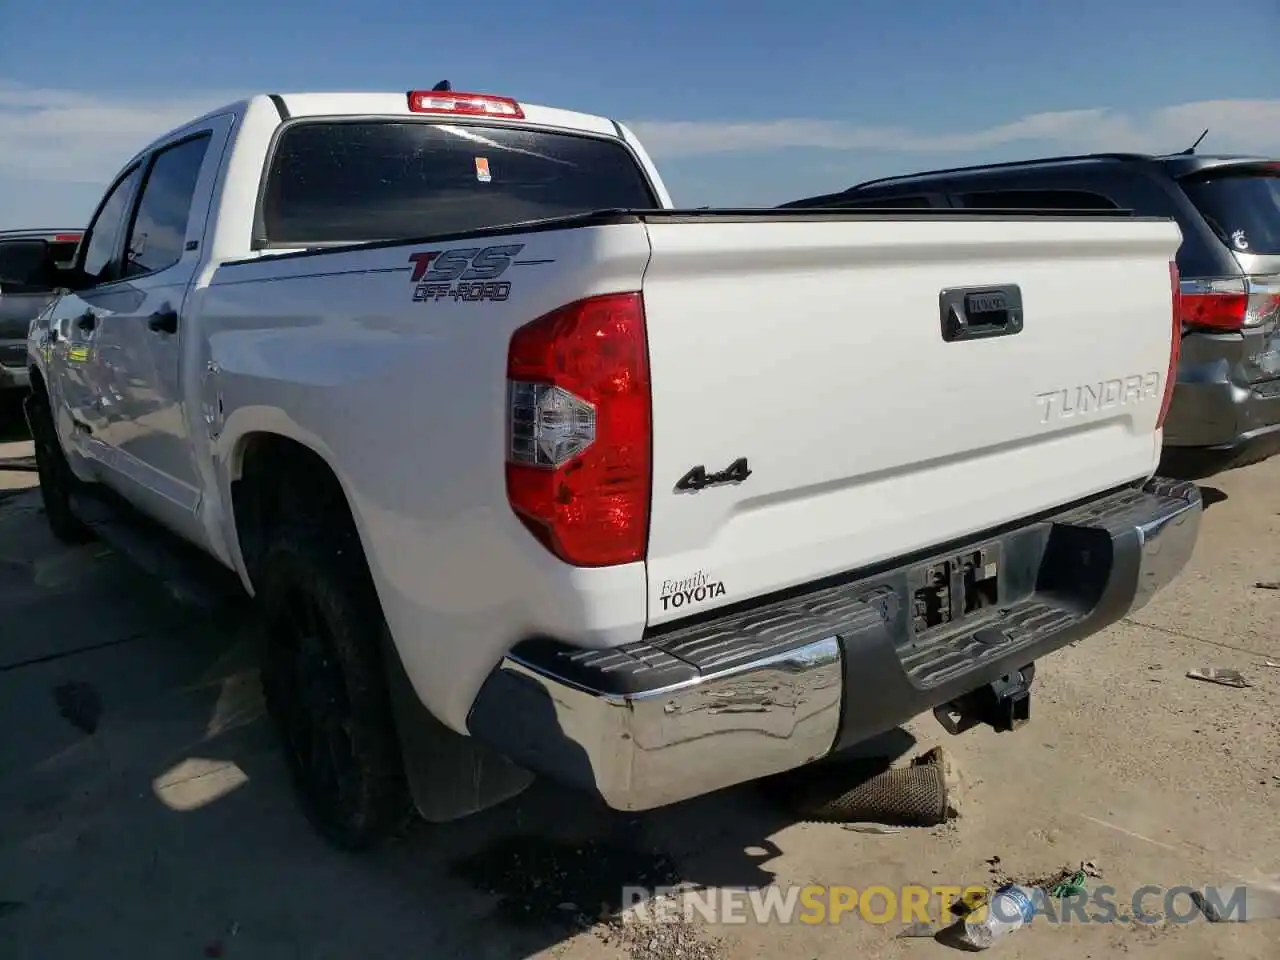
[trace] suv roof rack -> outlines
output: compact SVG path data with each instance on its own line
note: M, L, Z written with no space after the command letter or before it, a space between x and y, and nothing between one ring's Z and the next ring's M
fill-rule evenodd
M843 192L851 193L871 186L921 178L942 176L951 174L991 170L998 170L1073 162L1105 160L1114 161L1139 161L1152 159L1151 155L1147 154L1116 152L1071 155L971 165L918 172L873 179L856 184Z

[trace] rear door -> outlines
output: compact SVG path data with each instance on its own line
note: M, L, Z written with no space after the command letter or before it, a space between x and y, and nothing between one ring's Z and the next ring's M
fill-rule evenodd
M1280 164L1245 164L1240 166L1216 167L1203 174L1182 179L1179 184L1196 209L1231 252L1246 278L1242 333L1248 341L1243 368L1248 381L1255 384L1280 377Z

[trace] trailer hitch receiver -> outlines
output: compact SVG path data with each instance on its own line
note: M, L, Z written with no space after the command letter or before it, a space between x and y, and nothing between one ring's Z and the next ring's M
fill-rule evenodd
M1034 675L1034 664L1006 675L952 702L934 709L934 715L942 726L951 734L957 734L984 722L1000 733L1015 730L1029 722L1031 715L1031 685Z

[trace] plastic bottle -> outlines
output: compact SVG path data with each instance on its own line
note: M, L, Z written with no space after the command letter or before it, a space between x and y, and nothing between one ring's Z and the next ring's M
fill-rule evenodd
M1035 913L1035 898L1038 892L1029 888L1010 884L997 889L986 906L976 911L977 917L971 917L965 920L963 930L963 939L969 945L982 951L991 946L995 940L1031 923Z

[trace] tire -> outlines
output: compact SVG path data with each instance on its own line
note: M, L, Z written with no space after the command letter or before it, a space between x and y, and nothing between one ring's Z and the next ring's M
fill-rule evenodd
M406 826L412 812L381 654L381 644L386 627L375 592L359 551L332 535L320 535L304 526L282 530L262 558L259 595L263 626L262 679L267 710L279 734L304 813L320 834L338 848L352 852L369 848Z
M34 445L40 492L48 525L55 538L67 545L79 545L90 541L94 535L72 512L70 502L80 483L74 475L60 446L47 398L36 390L26 400L27 419Z

